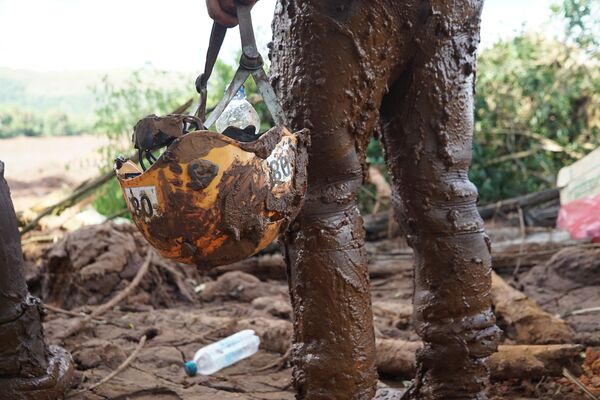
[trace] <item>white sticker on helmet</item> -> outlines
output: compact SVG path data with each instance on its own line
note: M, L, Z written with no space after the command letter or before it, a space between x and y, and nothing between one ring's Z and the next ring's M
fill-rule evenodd
M290 143L290 139L287 139L278 144L273 151L265 161L270 171L271 180L277 183L283 183L291 181L293 173L294 163L294 153Z
M133 215L139 218L149 219L160 214L160 210L156 193L156 188L153 186L144 186L142 187L132 187L126 189L126 197L129 209Z

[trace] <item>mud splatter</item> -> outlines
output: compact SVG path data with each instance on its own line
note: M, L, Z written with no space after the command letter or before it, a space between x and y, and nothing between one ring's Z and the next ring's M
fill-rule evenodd
M294 317L294 383L299 399L341 398L348 399L371 399L375 393L374 346L361 219L356 207L356 194L364 173L365 149L379 119L386 146L386 156L394 184L394 192L401 197L398 215L416 253L415 323L426 347L418 355L418 378L408 397L422 400L454 398L482 399L487 376L484 360L494 351L497 332L490 309L490 257L484 238L482 224L475 206L477 191L466 177L471 155L473 78L482 2L449 3L440 1L341 1L279 1L276 8L271 49L272 79L293 129L310 128L312 145L309 155L307 196L302 210L285 239Z
M303 130L294 135L278 125L253 142L238 142L224 135L208 131L196 131L175 140L165 152L147 172L135 178L122 180L124 187L151 187L155 192L157 209L134 207L143 201L133 198L128 205L135 210L133 219L146 238L167 257L206 268L233 263L252 255L263 248L278 236L298 212L306 189L306 153L309 142ZM285 169L289 179L282 183L276 180L272 168L269 164L269 157L285 143L289 143Z

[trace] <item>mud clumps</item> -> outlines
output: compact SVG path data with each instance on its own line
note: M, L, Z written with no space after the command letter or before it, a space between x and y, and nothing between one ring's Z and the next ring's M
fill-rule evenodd
M567 322L576 333L575 338L576 342L596 346L600 345L600 313L588 313L578 314L578 311L596 307L600 304L600 247L585 248L577 247L575 248L568 248L558 252L547 262L531 269L520 282L525 293L536 300L543 308L552 313L563 315Z
M41 260L42 281L40 294L46 303L67 309L83 306L103 304L129 284L144 261L149 245L134 225L128 224L105 223L69 233L49 250ZM155 307L168 307L178 303L193 303L197 301L193 289L201 279L195 268L177 263L155 256L149 269L135 293L128 297L124 304L149 304Z
M253 302L253 300L269 295L273 295L286 296L286 291L280 287L261 281L255 276L239 271L233 271L224 274L215 281L206 283L201 295L202 299L209 302L217 300L238 300L244 302ZM258 302L257 309L260 309L261 302Z

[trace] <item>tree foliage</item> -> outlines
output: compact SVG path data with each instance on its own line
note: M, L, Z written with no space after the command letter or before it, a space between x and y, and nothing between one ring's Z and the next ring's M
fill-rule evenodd
M509 40L500 41L492 47L481 52L479 59L475 108L475 138L471 177L478 187L483 202L520 195L554 186L556 174L560 168L575 161L600 144L600 61L595 40L588 35L600 26L597 19L589 18L591 2L580 0L568 0L556 8L556 16L561 11L566 35L553 39L535 33L523 33Z
M152 70L141 70L134 72L125 82L118 84L113 83L108 76L103 77L101 84L94 88L96 99L96 117L95 132L109 139L108 144L100 149L105 161L101 167L101 173L110 170L117 155L129 156L134 152L131 140L134 126L140 119L149 114L163 115L171 112L190 98L193 94L192 78L182 76L178 79L172 79L170 74L164 71ZM95 198L94 207L101 213L108 215L117 213L125 208L125 203L118 182L113 179L107 184L100 188Z
M64 135L74 135L86 132L89 128L89 124L80 119L74 119L68 114L63 111L58 109L42 111L36 111L15 105L13 106L5 106L0 108L0 139L21 136L41 136Z

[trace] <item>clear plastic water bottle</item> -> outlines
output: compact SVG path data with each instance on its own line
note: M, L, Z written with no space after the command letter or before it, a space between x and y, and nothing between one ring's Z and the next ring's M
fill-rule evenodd
M259 348L260 340L253 330L248 329L237 333L200 349L196 352L192 360L185 363L184 366L185 372L190 376L194 376L198 373L205 375L210 375L220 370L254 354Z
M260 127L260 118L257 112L251 104L247 100L245 96L245 92L243 87L241 87L215 123L216 128L219 133L221 133L231 126L244 130L250 126L255 126L254 134L258 134Z

